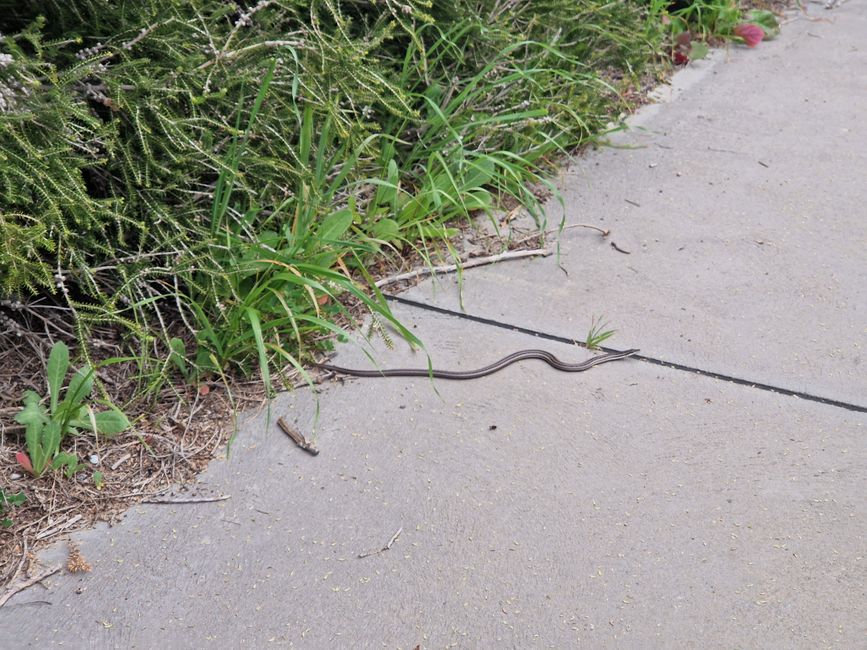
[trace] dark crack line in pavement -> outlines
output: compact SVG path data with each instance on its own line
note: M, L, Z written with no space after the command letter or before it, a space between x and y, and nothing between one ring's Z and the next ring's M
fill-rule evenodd
M791 396L855 412L867 413L867 407L828 398L812 394L745 379L640 354L634 354L630 358L655 365L678 370L786 396ZM425 310L525 334L552 341L586 347L582 341L550 334L495 320L438 307L390 294L383 294L386 300ZM621 350L600 346L598 350L611 353L621 352Z

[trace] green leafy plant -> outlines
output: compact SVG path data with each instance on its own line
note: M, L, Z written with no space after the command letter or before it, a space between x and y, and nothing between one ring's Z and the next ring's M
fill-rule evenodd
M585 345L587 349L594 350L598 349L602 343L614 335L617 330L611 329L605 329L609 324L603 321L603 318L599 318L593 317L591 323L590 329L589 329L585 339Z
M674 62L680 64L706 57L709 53L709 43L727 40L740 42L750 47L754 47L763 40L770 40L779 34L779 24L775 15L767 10L753 9L744 13L736 0L692 0L680 8L669 13L663 10L663 20L668 26L671 38L671 52Z
M744 19L746 23L760 26L764 33L763 40L770 40L779 35L780 27L777 17L773 12L767 10L753 9L746 13Z
M22 492L15 494L8 494L0 487L0 527L7 528L11 526L13 522L6 514L11 511L12 507L18 506L22 504L26 501L26 495Z
M194 366L189 362L187 354L186 345L183 340L177 337L173 337L169 339L169 352L167 360L181 375L187 384L194 383L196 376L196 371Z
M683 8L671 13L673 30L679 32L691 31L696 32L704 38L731 35L735 26L741 21L741 11L736 0L692 0Z
M48 406L44 404L44 399L34 391L26 391L23 400L24 407L16 416L15 420L25 426L25 437L27 453L19 452L15 455L22 467L36 476L42 475L47 468L56 469L63 467L67 476L71 477L79 468L79 462L74 454L59 451L64 438L88 429L97 434L109 436L115 435L130 427L130 422L121 411L113 407L103 411L96 411L86 402L93 391L94 370L87 367L76 370L65 389L63 383L69 368L69 348L62 342L57 342L52 346L47 365Z
M5 12L0 50L0 315L35 333L45 313L62 313L86 360L94 331L119 330L125 358L135 357L139 393L154 396L174 374L190 384L206 374L230 377L259 375L270 391L283 369L299 366L349 322L359 306L401 329L370 280L369 269L387 256L415 251L427 260L436 244L458 232L456 221L518 202L541 223L546 219L540 197L554 188L547 180L561 158L605 130L624 105L619 92L631 89L660 48L660 3L557 0L511 4L497 0L338 2L332 0L253 2L158 0L125 3L19 0ZM30 321L8 305L19 301L46 306ZM48 442L64 436L52 427ZM38 403L26 409L36 419Z

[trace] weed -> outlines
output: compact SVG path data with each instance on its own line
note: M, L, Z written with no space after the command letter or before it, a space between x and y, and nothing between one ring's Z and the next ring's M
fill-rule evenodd
M123 431L131 425L125 415L115 408L97 412L86 402L93 389L94 372L92 368L81 368L75 371L67 387L62 387L69 368L69 350L63 342L57 342L52 346L47 366L48 406L43 404L43 398L34 391L26 391L23 399L24 407L16 416L16 421L25 426L25 435L27 454L18 451L17 458L22 467L38 477L49 467L53 470L64 466L67 477L71 477L80 467L77 457L73 454L59 451L61 443L66 436L77 434L80 429L90 429L96 434L111 436Z
M585 339L585 347L590 350L595 350L599 349L600 345L615 334L617 330L611 329L606 330L608 323L604 321L602 317L599 318L593 317L591 323L590 329L589 329Z
M7 515L11 510L12 508L23 504L26 500L26 495L22 492L15 494L6 494L4 490L0 487L0 527L7 528L11 526L13 522Z
M775 15L771 11L754 9L744 13L736 0L692 0L669 13L662 9L663 22L668 23L672 44L672 57L677 64L706 57L709 53L708 42L730 40L741 42L750 47L755 47L761 40L774 38L779 32L779 25Z
M672 26L675 33L690 31L696 32L702 37L706 39L713 36L721 37L731 35L735 27L741 20L741 11L736 0L692 0L683 8L672 12Z

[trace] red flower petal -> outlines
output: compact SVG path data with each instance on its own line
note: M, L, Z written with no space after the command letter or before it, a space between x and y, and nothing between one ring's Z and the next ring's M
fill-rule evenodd
M23 452L16 452L16 459L20 466L24 469L32 474L34 473L33 467L31 462L27 454Z
M734 29L733 33L743 39L747 47L753 48L764 39L765 33L763 29L759 26L751 23L738 24Z

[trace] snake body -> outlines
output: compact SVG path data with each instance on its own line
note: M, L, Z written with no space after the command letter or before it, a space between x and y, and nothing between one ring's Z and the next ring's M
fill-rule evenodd
M480 378L495 373L516 362L529 359L539 359L544 361L553 368L565 372L583 372L596 365L629 357L637 353L639 349L632 349L616 352L610 352L603 355L594 357L580 363L573 364L564 362L548 351L536 349L524 349L511 354L491 364L475 370L465 371L456 371L432 369L405 368L376 370L363 370L347 368L328 364L315 364L322 370L359 377L429 377L452 380L468 380Z

